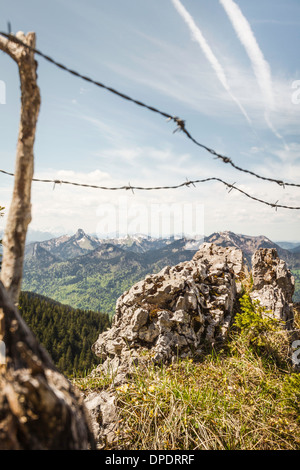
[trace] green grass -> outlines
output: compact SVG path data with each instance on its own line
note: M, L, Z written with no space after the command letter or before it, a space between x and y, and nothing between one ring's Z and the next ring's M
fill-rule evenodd
M300 374L295 373L291 365L289 353L290 339L287 334L272 323L266 326L264 318L258 319L259 308L255 308L254 324L249 329L249 319L253 313L245 301L230 336L221 349L217 350L213 349L198 362L191 360L179 360L171 364L158 366L150 365L146 368L137 367L127 382L116 388L117 403L119 416L119 425L114 443L106 449L146 450L300 450ZM101 375L76 380L77 386L86 391L113 387L112 381L107 376ZM299 327L299 313L295 324ZM263 323L267 328L261 329Z

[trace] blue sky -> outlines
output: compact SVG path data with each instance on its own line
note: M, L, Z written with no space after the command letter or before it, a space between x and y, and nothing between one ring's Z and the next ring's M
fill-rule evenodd
M198 141L230 157L238 165L266 176L300 183L299 155L300 81L299 51L300 37L300 2L296 0L210 0L153 0L149 2L134 0L54 0L50 2L34 0L1 2L0 30L7 31L7 21L11 21L12 33L35 31L37 36L37 48L68 66L122 92L185 120L187 128ZM236 171L193 144L180 132L173 133L175 126L161 117L68 74L38 57L38 79L42 100L35 145L35 177L67 180L106 186L130 185L142 186L175 185L189 179L218 177L261 199L286 205L299 206L299 190L261 181ZM299 241L300 211L273 209L253 201L234 191L228 192L223 184L212 182L195 187L147 192L110 192L59 185L33 183L33 217L30 229L58 234L75 232L80 226L87 232L101 236L115 230L167 235L168 227L162 232L155 224L157 213L168 213L168 208L175 208L176 231L180 225L186 234L192 230L209 234L215 231L229 230L250 235L265 235L274 240ZM18 128L20 93L17 67L13 61L2 53L0 57L0 80L6 84L5 104L0 104L1 143L0 148L0 169L13 172ZM0 174L0 205L9 206L13 182L11 177ZM193 229L184 220L196 212L198 216Z

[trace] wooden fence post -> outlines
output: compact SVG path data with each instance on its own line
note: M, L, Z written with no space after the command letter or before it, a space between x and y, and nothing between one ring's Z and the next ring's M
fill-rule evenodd
M7 53L18 65L21 89L21 105L19 131L16 154L14 188L3 240L3 254L1 274L1 280L14 303L18 302L22 279L24 254L27 229L31 219L31 186L34 168L34 155L33 151L37 121L40 107L40 95L36 73L37 63L34 58L34 54L29 48L0 36L0 49ZM31 32L26 35L20 32L15 36L30 47L35 47L35 33Z

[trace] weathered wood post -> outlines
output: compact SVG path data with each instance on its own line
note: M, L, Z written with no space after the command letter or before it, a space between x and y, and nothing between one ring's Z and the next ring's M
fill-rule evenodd
M1 280L9 293L14 303L18 302L22 278L24 253L27 228L31 220L31 188L34 166L34 155L33 151L37 121L40 107L40 92L37 83L37 63L34 58L34 53L27 47L0 36L0 49L7 53L18 65L21 89L21 105L19 130L16 154L14 188L3 240L3 254L1 274ZM15 37L31 47L35 48L35 33L31 32L26 35L20 31Z

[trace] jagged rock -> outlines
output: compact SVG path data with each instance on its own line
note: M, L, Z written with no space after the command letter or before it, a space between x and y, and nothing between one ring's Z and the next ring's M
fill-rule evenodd
M116 401L115 392L112 390L108 391L104 390L99 393L95 391L88 393L84 400L85 405L91 417L93 432L98 443L98 447L102 448L108 445L112 445L116 438L116 431L118 428L118 419Z
M261 249L256 251L252 258L252 266L253 290L250 295L253 300L259 300L261 305L273 313L274 317L285 322L288 329L291 328L293 321L293 304L292 297L294 292L295 284L294 278L287 267L285 262L279 258L276 249Z
M193 260L201 260L206 264L211 267L214 265L214 268L218 270L222 270L225 262L234 273L238 280L244 280L249 273L242 250L236 248L230 247L224 247L210 243L203 243L198 251L194 256Z
M148 351L153 361L157 363L170 361L175 358L201 355L204 344L211 344L225 339L231 322L235 303L240 292L242 283L249 274L241 250L234 247L223 247L208 243L204 243L191 261L184 262L172 267L167 266L157 274L148 276L123 294L117 301L116 312L111 329L101 334L92 349L103 361L101 368L114 377L116 384L123 381L131 366L141 362L143 352ZM263 306L272 311L275 317L285 321L288 329L293 323L292 297L294 290L294 279L284 261L280 260L275 249L260 249L255 252L252 261L253 290L251 294L251 299L258 299Z
M216 269L222 269L223 268L221 259L225 260L225 262L233 272L235 276L237 293L240 293L242 290L243 282L249 275L248 264L241 249L230 247L225 247L211 243L202 243L201 248L194 256L194 260L201 260L205 263L211 266L214 264Z
M169 361L177 357L197 356L201 354L204 343L212 344L225 338L230 324L237 293L235 280L245 278L246 270L241 250L234 248L226 248L204 243L191 261L181 263L173 267L166 267L157 274L148 276L123 294L117 301L116 312L111 330L101 334L93 347L94 353L104 361L102 368L114 374L117 382L123 379L132 364L140 361L142 350L150 351L152 359L156 363Z

